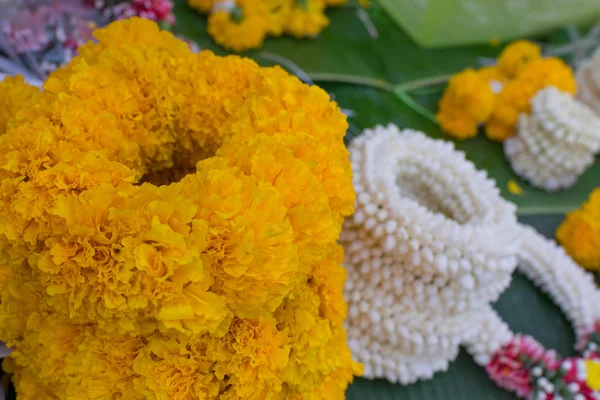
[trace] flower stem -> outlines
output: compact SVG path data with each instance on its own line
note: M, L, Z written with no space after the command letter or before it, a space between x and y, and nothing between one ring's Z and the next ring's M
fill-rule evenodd
M394 92L394 86L391 84L383 80L372 78L362 77L353 75L332 73L310 73L309 75L314 82L322 82L345 83L374 88L390 92Z
M395 91L401 91L406 93L407 92L417 89L430 86L439 85L448 82L452 75L442 75L421 79L415 80L403 83L395 86Z
M429 110L417 102L404 90L400 89L400 90L396 89L395 92L396 96L409 107L414 111L420 115L427 119L432 123L437 124L436 116Z

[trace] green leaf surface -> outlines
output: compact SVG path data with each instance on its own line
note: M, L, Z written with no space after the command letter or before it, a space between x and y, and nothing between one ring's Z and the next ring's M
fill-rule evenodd
M416 45L382 10L375 8L368 12L379 34L374 40L356 14L358 9L351 7L330 10L331 25L315 40L298 40L287 37L267 39L261 50L246 54L264 65L273 65L272 61L260 55L276 55L290 61L310 75L319 76L326 74L327 81L316 81L320 86L329 91L342 108L353 110L355 115L348 119L352 126L351 135L377 124L395 123L399 126L422 130L436 138L444 137L438 126L417 113L389 92L355 84L329 82L334 80L352 78L359 80L367 78L396 85L431 77L451 74L470 66L478 67L481 59L494 57L501 51L499 47L477 46L449 49L423 49ZM476 139L456 143L458 148L465 151L468 157L481 169L487 170L490 176L496 180L504 196L518 205L520 215L552 213L562 213L578 207L600 182L600 166L598 162L582 176L576 186L568 190L552 194L537 190L521 180L513 173L503 154L502 145L491 141L481 134ZM197 42L202 48L213 50L220 54L226 53L216 46L206 32L206 19L189 8L184 0L177 0L176 7L178 32ZM443 87L437 93L415 96L418 102L434 113ZM513 178L524 190L524 194L519 197L508 192L507 184Z

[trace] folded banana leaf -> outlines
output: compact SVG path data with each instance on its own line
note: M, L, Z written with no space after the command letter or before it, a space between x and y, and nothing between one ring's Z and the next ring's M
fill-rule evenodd
M600 19L600 1L596 0L377 0L395 22L401 26L420 46L427 47L455 46L489 42L493 39L508 40L547 32L552 29L570 24L585 24Z

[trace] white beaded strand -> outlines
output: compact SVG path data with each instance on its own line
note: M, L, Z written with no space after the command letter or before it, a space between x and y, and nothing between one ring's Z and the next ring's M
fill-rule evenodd
M580 346L585 339L586 335L592 330L594 325L600 318L600 308L596 305L600 304L600 294L591 274L579 267L566 253L563 248L557 245L554 241L546 239L530 227L521 226L522 245L519 255L519 269L549 296L559 306L574 328Z
M349 304L348 337L354 356L365 365L365 377L382 377L405 384L430 377L437 371L446 369L449 362L456 357L460 344L475 336L479 325L490 318L489 302L496 300L509 284L516 262L515 255L519 244L514 205L503 200L494 184L448 142L431 139L419 132L406 130L401 133L396 126L391 125L368 130L351 144L350 149L357 198L355 215L345 223L340 242L345 246L348 277L346 296Z

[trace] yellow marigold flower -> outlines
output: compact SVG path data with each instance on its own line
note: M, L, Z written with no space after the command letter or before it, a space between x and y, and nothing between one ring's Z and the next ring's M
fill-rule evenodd
M0 84L0 135L4 134L8 121L15 116L20 107L34 96L40 93L38 89L25 83L24 78L20 76L15 77L6 77Z
M269 10L266 3L262 0L238 0L236 4L231 10L219 10L211 14L208 19L208 31L216 43L230 50L237 52L241 52L250 49L261 47L269 27Z
M583 205L581 209L568 213L565 220L559 227L556 233L557 240L565 249L570 256L579 264L584 267L589 269L600 270L600 190L596 189L590 196L587 202Z
M268 24L267 31L269 35L276 36L282 35L285 26L290 17L294 1L295 0L267 0L266 4L268 8Z
M541 58L541 47L527 40L520 40L507 45L498 58L498 67L500 71L509 78L512 78L519 74L527 64Z
M520 113L530 113L530 101L538 91L548 86L554 86L563 91L574 94L576 90L576 81L573 72L570 67L558 58L546 58L529 62L514 79L506 83L496 99L496 104L492 115L486 126L486 135L492 140L503 141L514 134L516 124Z
M494 86L493 82L497 82L502 84L510 79L496 66L487 66L481 68L476 71L480 76L491 84L492 88L495 93L501 91L501 86L498 87L498 91L494 90Z
M261 68L253 61L233 56L222 58L208 52L193 54L185 44L147 20L133 18L96 31L97 43L84 44L78 57L48 78L43 92L25 100L0 137L0 339L16 350L5 366L10 369L20 398L137 399L340 398L360 367L351 358L343 325L347 310L342 293L345 280L342 250L336 243L344 218L353 211L354 197L348 153L342 142L348 123L338 107L322 89L305 85L279 68Z
M494 105L494 94L489 84L485 79L472 69L468 69L453 76L450 80L447 88L439 104L439 109L436 116L443 130L447 133L460 139L470 138L476 136L479 125L485 122L489 117L492 112Z
M329 23L329 19L324 15L325 5L325 0L294 0L295 2L292 11L289 16L287 23L285 27L285 32L297 38L316 37Z
M216 0L187 0L188 5L202 13L209 13L211 10L215 1Z

